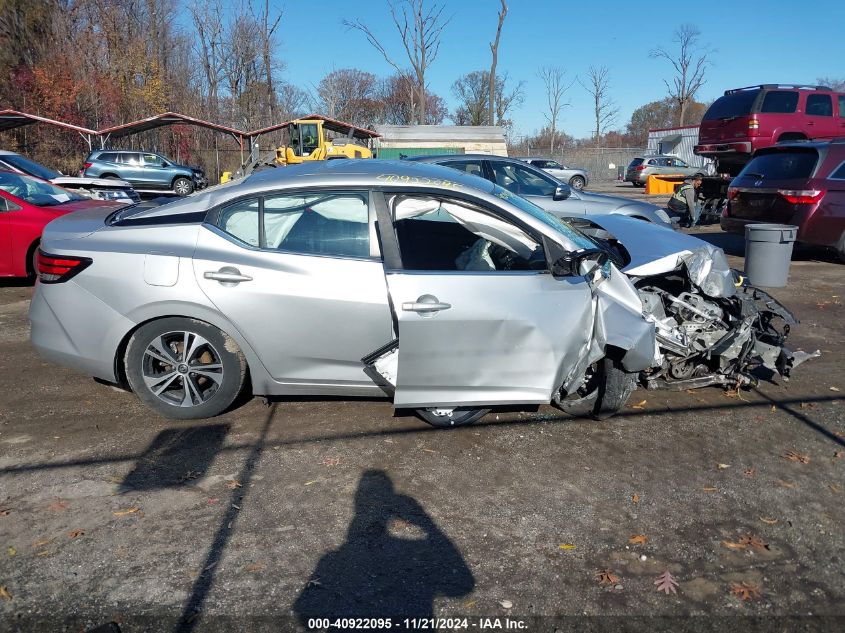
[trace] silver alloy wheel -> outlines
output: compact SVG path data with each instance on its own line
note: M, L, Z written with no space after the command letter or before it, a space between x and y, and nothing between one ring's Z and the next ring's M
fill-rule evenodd
M158 398L168 404L183 407L191 407L203 404L211 399L223 383L224 372L221 356L208 340L196 333L185 331L173 331L160 335L148 343L141 361L141 374L148 390Z
M570 180L571 187L579 191L583 189L585 185L585 179L580 176L573 176Z
M176 179L175 188L175 192L181 196L186 196L191 193L191 189L190 184L188 180L184 178Z

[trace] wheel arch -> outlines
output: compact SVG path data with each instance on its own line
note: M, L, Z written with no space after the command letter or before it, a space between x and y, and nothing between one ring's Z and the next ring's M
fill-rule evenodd
M40 236L34 240L26 250L25 263L25 271L27 275L33 277L37 276L37 270L35 270L33 259L36 251L40 246L41 240Z
M265 386L271 379L268 372L251 346L229 322L209 314L202 310L195 311L182 309L153 315L137 320L134 324L121 338L115 350L113 361L114 373L117 384L122 388L130 390L125 364L125 358L127 347L132 336L143 326L152 322L168 318L180 318L196 320L216 328L222 332L225 337L232 340L243 354L246 360L246 379L254 393L263 393L267 391Z

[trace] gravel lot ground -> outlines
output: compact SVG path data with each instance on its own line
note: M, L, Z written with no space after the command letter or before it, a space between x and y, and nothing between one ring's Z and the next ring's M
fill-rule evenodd
M466 616L471 630L490 616L524 622L528 630L831 630L845 626L845 468L843 268L817 253L798 253L788 288L772 291L803 320L791 336L792 347L824 354L799 368L790 382L777 381L731 398L716 387L691 393L635 392L623 413L603 423L573 419L547 406L533 412L497 412L468 428L438 432L413 417L395 417L388 402L338 399L254 400L217 419L178 424L150 414L133 396L40 360L29 346L27 312L32 287L6 284L0 291L0 630L82 630L115 621L122 631L286 630L328 616L412 618ZM709 227L700 234L737 254L742 243ZM680 583L676 595L657 592L654 580L668 569ZM597 574L605 569L615 576L603 587ZM643 197L612 182L607 190Z

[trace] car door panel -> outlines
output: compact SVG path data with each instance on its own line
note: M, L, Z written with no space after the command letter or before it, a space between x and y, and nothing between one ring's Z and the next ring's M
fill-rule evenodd
M12 273L12 245L11 230L10 213L7 201L4 197L0 196L0 276L10 276Z
M194 258L194 269L197 282L212 302L226 315L257 353L272 377L279 382L315 385L372 386L372 382L364 373L360 359L392 337L392 326L383 267L379 260L338 258L263 251L236 244L216 228L202 227ZM251 279L232 283L225 280L226 272ZM207 277L219 275L223 281Z

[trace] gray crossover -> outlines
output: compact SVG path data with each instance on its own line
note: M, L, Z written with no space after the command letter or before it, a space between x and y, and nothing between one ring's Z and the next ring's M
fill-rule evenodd
M83 211L54 220L45 230L39 257L39 280L30 310L33 344L46 358L133 390L144 403L168 417L188 419L215 415L230 407L243 388L262 395L388 395L396 408L413 409L432 425L453 426L471 422L496 405L556 404L566 411L603 417L619 409L636 386L743 383L748 359L759 356L771 364L785 355L778 340L757 332L756 298L737 291L722 252L689 236L629 218L613 217L582 232L496 184L445 168L410 162L345 160L271 169L156 208L128 207L115 212Z

